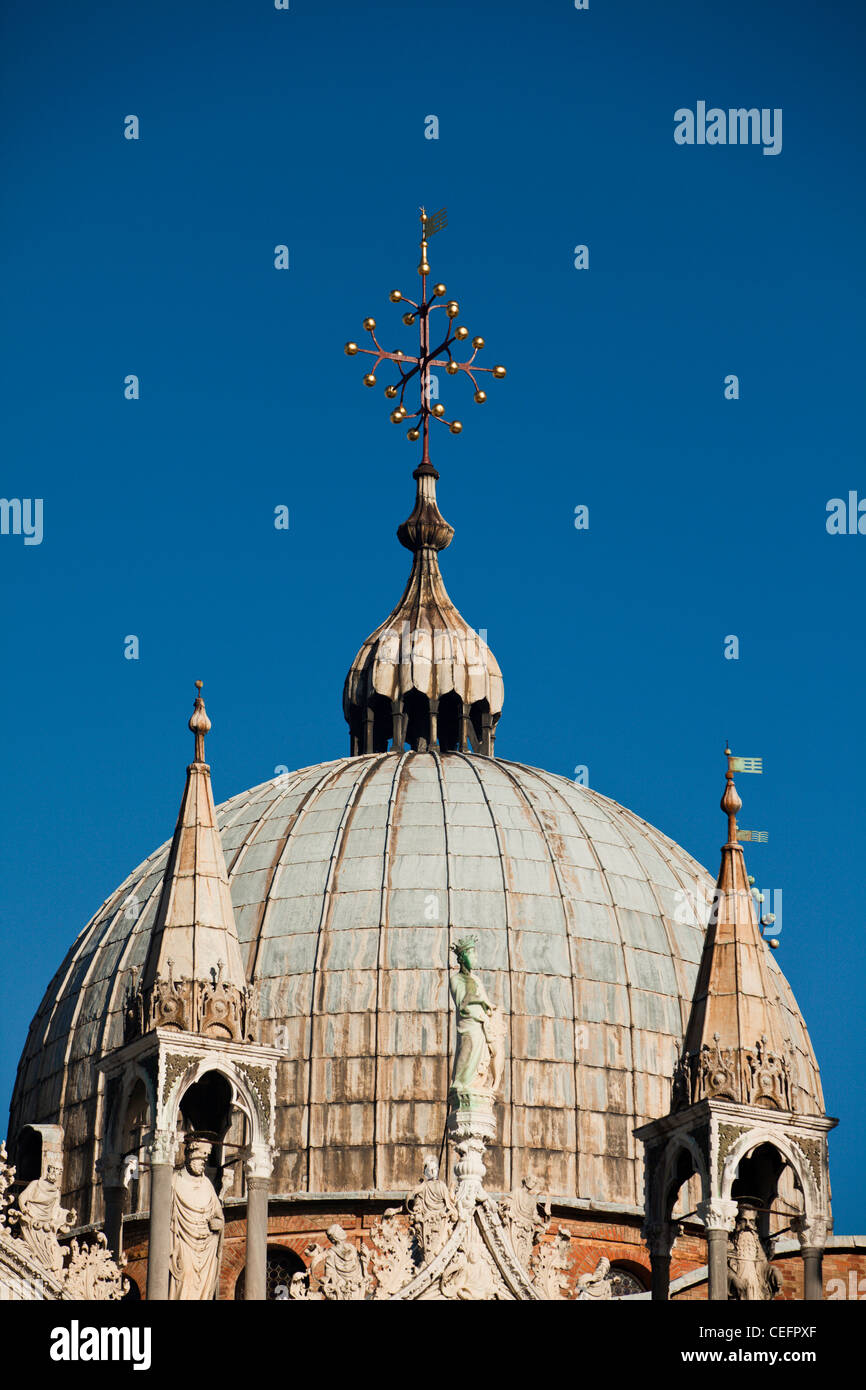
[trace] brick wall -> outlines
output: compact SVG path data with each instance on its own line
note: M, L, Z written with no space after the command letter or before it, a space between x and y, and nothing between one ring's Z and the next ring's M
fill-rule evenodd
M572 1232L574 1264L570 1274L571 1288L579 1276L595 1269L602 1256L635 1274L648 1289L650 1284L650 1258L642 1239L639 1218L623 1218L614 1222L553 1209L550 1239L561 1226ZM308 1265L305 1249L311 1243L327 1246L325 1231L336 1222L343 1227L352 1243L369 1242L368 1230L384 1213L385 1204L341 1203L334 1201L273 1210L269 1222L268 1246L290 1248ZM822 1267L826 1298L850 1298L856 1296L866 1301L866 1249L827 1250ZM227 1214L218 1298L233 1300L236 1281L245 1264L245 1220L243 1208L234 1215L230 1207ZM697 1227L677 1238L671 1257L671 1281L706 1265L706 1247ZM144 1295L146 1279L147 1222L139 1222L125 1227L126 1272ZM797 1251L777 1256L774 1263L782 1282L781 1299L802 1300L802 1262ZM672 1296L678 1301L707 1299L706 1280Z

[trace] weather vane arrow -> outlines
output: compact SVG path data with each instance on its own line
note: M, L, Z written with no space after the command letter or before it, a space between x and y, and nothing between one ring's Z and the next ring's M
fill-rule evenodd
M463 429L460 419L446 419L444 404L431 404L431 371L440 367L451 377L464 372L473 383L475 403L483 404L488 397L476 379L481 372L502 380L506 374L505 366L482 367L476 363L477 354L486 344L480 335L472 339L473 354L463 362L456 359L453 349L469 337L469 329L454 323L460 311L457 300L446 300L446 285L435 283L428 298L427 281L431 269L428 259L428 239L447 226L447 210L443 207L429 218L424 208L420 209L421 231L419 273L421 280L421 300L417 302L392 289L389 298L393 304L402 303L411 306L403 315L403 322L408 328L418 324L419 342L417 355L383 349L376 336L377 322L371 317L363 319L363 327L370 334L374 348L363 348L351 341L345 345L345 355L352 356L361 353L375 358L372 368L363 378L365 385L372 388L377 382L377 371L383 361L393 362L398 370L398 381L385 386L385 397L397 402L390 415L392 423L412 422L406 436L412 443L423 437L422 464L430 466L429 447L430 420L435 419L448 426L451 433L457 436ZM441 341L431 349L431 317L436 310L445 308L446 320ZM407 390L417 381L419 406L411 412L407 405Z

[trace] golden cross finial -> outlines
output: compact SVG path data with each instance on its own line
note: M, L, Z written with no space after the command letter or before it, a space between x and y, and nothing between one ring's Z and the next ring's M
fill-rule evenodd
M463 429L460 419L446 419L444 404L431 399L431 374L433 368L443 368L450 377L464 372L474 384L474 401L480 405L487 400L486 392L478 385L477 374L487 373L500 380L507 374L504 366L482 367L476 364L477 353L486 346L481 336L472 338L473 355L462 362L455 359L453 347L469 338L469 329L454 323L460 311L457 300L445 300L446 286L442 283L435 284L428 299L427 282L431 269L428 259L428 239L447 225L447 211L444 207L429 217L422 206L420 210L421 230L419 273L421 277L421 299L417 303L397 290L392 290L389 297L392 303L405 303L411 307L403 314L403 324L409 328L418 323L419 343L417 355L411 355L398 349L390 352L382 348L376 336L376 320L371 317L363 319L363 326L370 334L375 348L362 348L350 341L345 346L345 355L352 356L361 353L375 357L372 369L363 378L365 385L372 388L377 382L377 370L383 361L393 362L397 366L399 381L385 386L385 396L396 403L390 414L391 423L413 422L406 434L411 443L423 438L422 465L430 466L429 447L430 420L435 419L448 426L451 433L457 436ZM442 339L434 349L430 347L430 315L442 307L446 310L447 322ZM406 401L407 388L417 379L419 391L418 407L410 413Z

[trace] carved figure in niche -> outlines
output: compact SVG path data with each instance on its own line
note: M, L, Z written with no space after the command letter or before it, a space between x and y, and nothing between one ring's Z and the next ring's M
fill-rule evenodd
M475 972L477 936L461 939L452 948L460 968L450 978L450 990L457 1012L457 1045L452 1086L457 1090L480 1090L496 1093L500 1085L504 1061L505 1028L501 1013L489 1000L483 984Z
M206 1162L212 1147L212 1143L189 1134L185 1142L185 1166L174 1175L170 1232L169 1300L211 1300L215 1295L219 1271L224 1225L223 1211L213 1185L205 1173Z
M776 1297L781 1286L778 1274L771 1265L757 1229L757 1210L752 1206L741 1202L732 1234L728 1242L728 1298L732 1301L769 1301Z
M439 1178L438 1162L435 1157L429 1156L424 1161L422 1181L410 1196L406 1204L410 1217L410 1228L426 1261L432 1258L442 1247L449 1237L458 1214L447 1184Z
M528 1174L523 1178L520 1186L514 1189L510 1195L503 1200L503 1210L509 1221L509 1234L513 1250L523 1268L528 1271L533 1248L538 1238L546 1229L551 1213L549 1199L542 1200L540 1183L534 1174Z
M315 1244L308 1246L305 1252L311 1260L311 1273L317 1277L322 1297L330 1301L356 1301L365 1299L366 1281L363 1265L357 1248L348 1241L346 1233L340 1225L335 1223L325 1231L331 1248L325 1251Z
M13 1218L17 1216L21 1238L38 1261L47 1269L57 1275L63 1270L64 1252L58 1241L58 1235L67 1234L76 1217L75 1211L62 1208L60 1187L61 1169L58 1163L49 1158L44 1176L31 1182L19 1195L17 1213L9 1213Z
M579 1277L576 1284L576 1296L578 1300L610 1300L612 1296L612 1284L610 1278L610 1260L606 1257L602 1257L594 1270Z
M494 1301L499 1299L501 1282L479 1246L473 1242L466 1248L462 1247L439 1281L439 1297L451 1301Z

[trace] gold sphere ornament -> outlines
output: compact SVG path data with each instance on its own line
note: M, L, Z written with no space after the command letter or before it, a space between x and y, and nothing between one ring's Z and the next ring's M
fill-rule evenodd
M480 336L475 336L472 341L472 344L475 349L480 350L484 348L485 344L484 338Z
M395 358L402 358L404 354L401 349L395 349L393 354ZM504 367L503 370L503 375L504 373Z
M366 331L373 331L376 327L376 321L373 317L368 317L363 320L363 326Z
M390 413L390 419L392 423L397 424L401 423L403 416L402 412L400 408L397 408Z
M446 312L449 318L455 318L459 312L459 305L457 301L453 300L447 303L446 308Z
M394 385L389 385L385 387L384 393L388 399L394 399L398 393L398 388Z
M402 299L402 295L401 291L395 289L390 292L389 298L392 303L399 303Z
M412 442L417 441L420 437L420 430L416 428L412 428L407 433L407 439Z
M450 426L450 431L454 436L461 432L463 427L461 422L458 420L454 420Z
M502 365L496 365L493 369L493 373L494 378L501 379L506 376L506 368Z
M425 276L430 273L431 268L428 262L425 260L420 263L418 267L418 275Z
M357 354L358 350L358 345L352 341L346 343L344 351L347 356L351 356Z
M363 381L366 386L372 388L376 383L376 377L374 373L369 373L364 376Z
M405 326L410 327L414 325L415 321L415 314L408 312L402 316L402 321Z
M475 392L474 397L475 402L480 404L485 402L487 399L486 391L480 389Z
M444 404L438 403L432 407L432 413L438 418L444 417L445 409Z
M469 330L462 326L456 328L455 333L455 338L462 341L466 339L469 335Z
M433 295L440 298L444 296L446 292L446 285L442 281L433 286Z
M445 369L447 374L452 375L456 374L459 370L459 364L452 360L448 362Z

